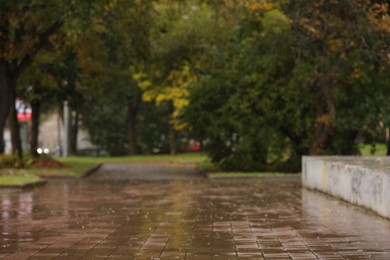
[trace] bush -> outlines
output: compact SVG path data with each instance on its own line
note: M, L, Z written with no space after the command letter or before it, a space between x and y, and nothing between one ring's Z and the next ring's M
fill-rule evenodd
M30 155L27 155L23 156L22 160L18 160L20 159L15 155L0 155L0 169L5 168L21 168L34 167L55 168L60 168L67 167L50 156L45 155L37 157L34 157Z
M3 168L23 168L25 165L25 160L20 161L17 156L13 155L0 155L0 169Z

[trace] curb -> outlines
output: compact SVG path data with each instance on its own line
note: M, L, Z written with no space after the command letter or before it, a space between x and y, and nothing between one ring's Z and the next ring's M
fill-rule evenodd
M47 184L48 181L46 180L40 180L35 182L29 183L20 184L4 185L0 185L0 189L3 188L20 189L27 189L36 188L44 185Z
M70 175L47 175L43 174L41 175L37 175L41 178L49 180L54 179L76 179L77 177Z
M86 178L88 177L97 171L103 164L99 164L95 166L86 171L80 178Z
M208 171L207 170L203 168L198 165L197 168L197 174L206 179L210 178L209 177Z

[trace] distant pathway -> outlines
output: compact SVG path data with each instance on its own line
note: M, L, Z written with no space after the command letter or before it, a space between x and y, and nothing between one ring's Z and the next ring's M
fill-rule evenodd
M102 180L111 180L115 181L120 180L171 180L193 179L203 176L200 172L198 168L195 164L159 163L130 163L128 164L124 163L122 164L105 164L100 168L98 172L90 176L89 179Z
M52 181L45 187L28 191L0 190L0 258L11 259L224 259L390 259L390 221L381 218L327 196L302 189L299 177L283 177L212 179L198 178L195 169L170 168L166 166L148 165L133 165L107 165L89 178L81 180Z

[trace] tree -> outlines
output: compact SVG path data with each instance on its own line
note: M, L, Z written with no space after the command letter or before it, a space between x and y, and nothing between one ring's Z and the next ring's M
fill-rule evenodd
M290 3L287 10L294 10L296 19L293 26L296 30L294 47L297 58L301 61L303 60L312 67L312 75L313 81L312 86L316 91L316 115L314 119L314 134L311 141L310 154L320 154L332 150L332 140L343 135L335 134L338 130L347 133L353 125L355 128L351 135L342 137L350 143L341 146L355 147L353 143L359 128L365 123L370 123L366 120L369 113L378 117L378 112L374 109L367 110L365 115L352 115L349 119L358 119L354 122L346 122L346 118L340 117L350 108L356 112L368 102L357 96L351 96L355 91L372 92L376 98L384 88L373 85L373 78L383 78L388 70L388 61L383 60L383 54L388 47L387 40L381 36L380 26L376 25L369 11L371 7L370 1L360 1L348 1L337 3L324 2L312 3ZM352 107L347 105L352 99L356 102ZM359 84L363 80L365 84Z
M25 1L15 3L8 1L2 1L2 9L0 15L1 18L0 27L1 32L0 37L0 101L0 152L4 152L3 134L3 130L11 107L13 107L13 100L16 94L16 84L21 74L31 63L33 58L49 41L49 37L55 33L61 26L61 20L53 19L54 16L63 17L60 9L54 8L50 5L46 6L44 5L40 6L36 4Z
M383 82L387 81L389 61L384 53L388 52L388 35L383 30L383 22L387 16L386 12L372 16L370 9L372 5L367 1L356 1L335 2L298 2L274 1L270 4L266 2L250 1L241 4L238 13L234 20L236 25L229 32L229 36L216 52L213 65L190 89L190 101L186 113L186 118L199 136L208 140L207 149L214 161L229 169L250 170L267 170L271 169L298 170L301 156L305 154L352 154L358 152L355 140L358 132L364 127L372 128L383 120L383 111L387 111L388 106L382 98L390 93Z
M109 99L115 97L111 102L117 102L122 108L126 108L127 114L120 113L123 121L126 125L127 131L127 147L129 155L133 155L137 153L137 137L136 128L139 110L141 103L141 92L133 78L133 74L138 72L147 68L150 55L150 39L149 34L152 24L151 14L152 12L152 2L148 1L134 1L124 0L109 4L103 16L98 18L101 29L93 35L94 39L94 44L98 43L100 51L96 52L80 51L81 59L81 66L87 77L84 82L92 91L93 100L100 99ZM96 71L89 71L90 67L88 61L92 59L96 61L98 67L105 68L97 74ZM96 53L105 53L95 58ZM87 108L86 113L90 113Z
M2 55L9 64L23 64L22 69L12 68L18 73L11 73L5 69L0 70L6 75L18 74L11 81L12 89L16 89L16 83L26 68L30 67L39 52L41 57L35 63L35 72L30 71L38 77L46 76L34 73L43 67L46 75L50 74L57 80L54 85L57 102L60 106L63 100L68 100L72 111L76 111L74 121L78 122L79 114L84 111L83 104L85 99L90 99L93 93L103 93L102 87L112 90L112 85L116 85L114 89L128 98L124 104L128 106L129 152L135 154L135 135L134 128L137 109L140 93L131 76L134 66L143 67L148 55L149 28L151 7L151 2L123 0L114 2L110 1L100 1L77 3L59 0L50 4L31 3L27 1L14 5L6 3L7 9L2 10L3 25L2 38L2 46L7 46L1 50L7 57ZM50 88L34 85L35 94L31 102L37 105L48 92ZM8 102L1 102L4 107L0 111L1 116L8 114L9 104L12 99L8 93L9 87L5 87L2 97ZM76 151L76 143L78 123L72 125L69 147L72 152ZM39 78L33 79L29 74L24 82L40 82ZM32 145L36 147L37 131L32 131L34 135ZM37 130L37 120L34 121L34 129ZM13 48L18 44L24 48Z
M38 156L37 150L38 146L39 129L41 112L49 107L53 106L53 103L57 104L58 101L54 97L58 96L57 89L55 88L56 84L55 78L50 73L43 73L47 70L40 60L41 54L34 61L32 65L26 71L21 78L18 85L18 96L30 104L32 112L30 135L30 153L34 156ZM39 66L35 64L39 62Z
M77 24L77 19L87 18L93 5L88 0L81 3L73 3L68 1L58 0L45 3L38 1L19 1L16 3L12 1L1 0L0 23L0 125L0 152L4 152L3 132L8 115L15 95L17 83L23 72L28 68L39 51L50 45L54 35L61 27L67 26L70 30L73 25Z
M175 154L178 152L177 145L177 131L181 130L186 126L181 119L182 110L188 103L188 86L196 80L196 75L203 72L208 57L219 36L218 32L219 22L215 17L215 13L209 6L198 4L193 1L180 1L173 3L161 1L156 4L156 11L158 15L156 19L156 26L153 31L153 40L151 46L152 49L151 68L147 73L141 73L134 75L140 87L143 91L143 100L148 102L155 101L157 105L166 105L170 127L168 132L171 154Z

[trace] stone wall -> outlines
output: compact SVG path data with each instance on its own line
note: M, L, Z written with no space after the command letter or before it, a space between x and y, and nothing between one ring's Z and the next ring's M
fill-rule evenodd
M384 157L353 157L333 156L325 157L320 156L316 157L303 157L302 162L302 178L303 186L330 194L338 197L349 202L372 210L384 217L390 218L390 158Z

